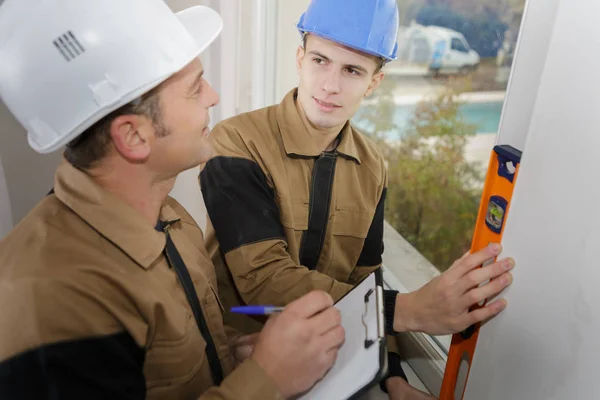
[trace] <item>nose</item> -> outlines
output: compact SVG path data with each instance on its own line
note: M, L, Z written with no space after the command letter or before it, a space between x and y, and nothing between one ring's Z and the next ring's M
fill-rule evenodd
M210 104L206 107L209 108L216 106L219 103L220 99L219 95L210 84L206 83L207 89L207 100Z
M339 70L333 68L329 71L328 71L322 82L321 86L322 90L328 94L337 94L341 91L340 85L340 81L341 75Z

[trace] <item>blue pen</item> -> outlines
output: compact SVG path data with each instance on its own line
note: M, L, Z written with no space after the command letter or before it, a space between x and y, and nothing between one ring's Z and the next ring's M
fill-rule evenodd
M284 307L279 307L268 305L261 305L263 306L255 305L250 305L248 306L242 306L232 307L231 310L232 313L236 313L250 315L267 315L284 311Z

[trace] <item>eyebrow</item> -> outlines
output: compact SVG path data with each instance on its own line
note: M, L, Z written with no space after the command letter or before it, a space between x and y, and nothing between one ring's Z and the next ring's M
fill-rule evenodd
M366 74L368 73L367 69L361 66L357 65L349 64L345 64L344 67L354 69L362 72ZM326 61L330 62L331 61L329 58L322 54L316 51L313 50L308 52L311 54L323 59Z
M190 94L194 92L194 91L198 86L199 85L204 73L204 70L202 70L196 77L190 86L189 85L188 92Z

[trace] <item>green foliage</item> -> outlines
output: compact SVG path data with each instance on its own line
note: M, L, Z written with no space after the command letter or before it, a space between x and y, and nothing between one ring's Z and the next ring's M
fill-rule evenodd
M386 143L386 138L397 133L399 127L394 123L393 118L395 109L393 95L395 84L392 80L384 79L378 89L376 101L375 105L370 104L360 109L355 118L356 122L365 127L363 130L368 137L377 143L385 156L391 149Z
M368 113L363 114L363 118L369 118L373 128L369 134L380 145L387 160L389 177L386 207L386 220L421 253L440 270L445 270L456 259L469 249L478 210L483 177L477 166L465 159L464 152L467 139L476 133L476 127L463 121L459 113L459 104L456 99L457 93L449 89L434 100L421 102L417 107L409 128L398 143L386 143L380 133L392 130L393 102L384 92L377 105Z

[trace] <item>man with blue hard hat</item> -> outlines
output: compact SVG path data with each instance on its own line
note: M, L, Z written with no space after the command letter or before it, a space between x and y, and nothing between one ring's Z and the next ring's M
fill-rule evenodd
M216 155L203 168L200 181L209 216L206 244L217 270L220 292L227 308L241 304L262 304L285 305L313 289L326 290L336 301L368 274L382 266L384 211L387 182L386 162L377 146L355 129L349 121L363 101L375 91L384 77L383 65L396 58L399 17L396 0L313 0L297 25L304 41L297 51L298 87L289 92L280 104L237 116L220 123L213 130ZM413 293L403 294L393 291L385 292L387 332L421 331L433 334L454 333L500 312L506 306L503 301L492 302L477 312L470 312L470 306L501 291L511 279L497 279L480 286L485 280L506 274L512 262L505 260L482 270L475 267L497 254L498 248L491 247L461 258L448 271ZM431 398L405 383L398 355L391 353L389 359L391 377L384 382L392 398ZM247 316L225 315L229 323L248 333L260 329L260 322Z

